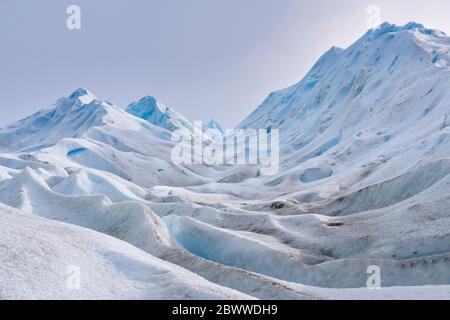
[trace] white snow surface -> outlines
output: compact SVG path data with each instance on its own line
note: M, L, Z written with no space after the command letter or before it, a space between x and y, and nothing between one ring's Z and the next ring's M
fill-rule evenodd
M347 49L331 48L315 65L302 81L291 87L271 94L238 128L279 129L281 137L280 171L272 176L260 176L258 166L175 165L171 160L174 131L196 132L188 120L150 96L130 105L125 111L108 102L101 101L86 89L79 89L53 106L0 130L0 299L415 299L450 299L450 117L450 38L440 31L430 30L417 23L397 26L386 23L372 30ZM367 289L367 267L380 266L382 289ZM80 289L74 290L67 286L69 266L77 266L81 272ZM213 120L202 128L207 136L223 137L224 133L218 122Z
M91 230L30 215L4 205L0 205L0 223L2 227L0 252L2 259L0 266L1 282L0 299L225 299L249 299L249 297L238 292L214 284L182 268L154 257L123 241ZM70 284L68 276L73 265L80 269L80 286Z

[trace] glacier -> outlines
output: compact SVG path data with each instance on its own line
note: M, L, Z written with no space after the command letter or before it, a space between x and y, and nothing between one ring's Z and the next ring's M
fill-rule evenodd
M278 129L280 133L280 170L271 176L260 175L261 165L177 165L172 162L171 153L177 142L173 138L174 132L186 132L208 144L217 139L230 138L217 121L212 120L199 131L189 120L149 95L123 108L99 99L86 89L80 88L48 108L0 129L0 299L450 299L450 99L450 36L414 22L401 26L386 23L368 32L347 49L333 47L324 54L300 82L288 88L271 93L261 105L238 125L237 129ZM381 290L367 289L368 267L376 265L381 269ZM72 265L80 269L80 289L67 287L67 271Z

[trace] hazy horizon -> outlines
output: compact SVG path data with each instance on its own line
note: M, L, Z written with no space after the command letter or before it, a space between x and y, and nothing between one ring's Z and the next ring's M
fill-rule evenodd
M206 0L132 1L133 5L128 1L87 0L69 1L40 0L31 3L23 0L0 0L0 35L5 43L0 55L2 70L0 77L0 99L2 106L0 126L16 121L52 104L60 97L66 96L79 87L87 88L100 99L112 102L122 108L146 95L151 95L193 121L215 119L225 128L233 128L259 105L270 92L284 88L300 81L320 56L332 46L347 47L367 32L367 7L375 4L381 8L381 20L401 25L411 21L422 23L427 27L449 32L450 24L445 14L450 10L450 2L443 0L429 1L425 3L417 1L374 1L348 0L340 3L330 0L320 0L313 3L294 0L235 0L210 2ZM66 25L66 8L73 3L81 7L82 30L67 30Z

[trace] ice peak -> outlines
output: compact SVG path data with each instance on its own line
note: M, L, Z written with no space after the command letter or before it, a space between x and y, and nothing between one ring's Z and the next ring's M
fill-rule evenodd
M344 49L336 46L332 46L325 54L337 54L343 51L344 51Z
M76 108L86 105L91 104L92 102L97 100L97 97L88 90L84 88L79 88L74 91L69 97L69 99L75 101Z
M406 31L410 31L422 33L422 34L439 36L445 34L440 31L427 28L422 24L412 21L406 24L398 26L398 25L387 22L382 23L379 27L369 30L367 34L363 37L371 41L375 40L386 34L391 33L398 33Z
M88 90L84 88L79 88L75 90L70 96L71 99L78 99L86 96L91 98L92 100L97 99L94 94L93 94Z
M155 104L156 106L157 100L155 97L148 95L144 97L139 100L139 102L144 103Z
M327 65L331 65L335 63L336 58L344 51L344 49L334 46L329 49L329 50L325 52L315 64L309 74L314 75L317 70L321 68L326 68Z
M148 95L140 99L140 100L129 105L126 109L129 113L131 113L140 117L148 115L155 113L166 114L169 112L170 108L160 103L156 97Z
M412 21L402 26L397 26L396 24L387 22L382 23L379 27L374 30L378 30L392 32L407 30L415 30L426 29L422 24Z
M156 113L161 115L162 114L168 114L169 108L161 104L155 97L151 96L145 96L138 101L131 104L126 108L126 111L136 116L147 120L151 115Z
M137 117L147 121L155 125L166 129L170 131L173 131L180 128L193 128L189 121L175 111L159 102L155 97L151 96L145 96L138 101L131 104L126 108L126 112L127 112Z
M224 132L222 127L221 126L215 119L211 119L204 127L204 129L213 129L217 130L222 133Z

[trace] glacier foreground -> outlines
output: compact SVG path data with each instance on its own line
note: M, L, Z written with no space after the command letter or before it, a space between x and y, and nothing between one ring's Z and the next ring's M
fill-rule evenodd
M176 144L173 138L174 131L198 133L187 119L149 96L135 102L125 110L99 99L85 89L79 89L50 107L0 130L0 299L393 299L450 299L450 37L416 23L399 26L385 23L375 30L371 30L348 49L333 48L324 54L302 81L291 87L271 94L258 109L241 122L238 128L280 130L280 169L274 176L261 175L259 165L179 165L172 162L171 153ZM370 265L380 269L381 290L367 289ZM218 123L212 121L204 129L220 137L225 133Z

